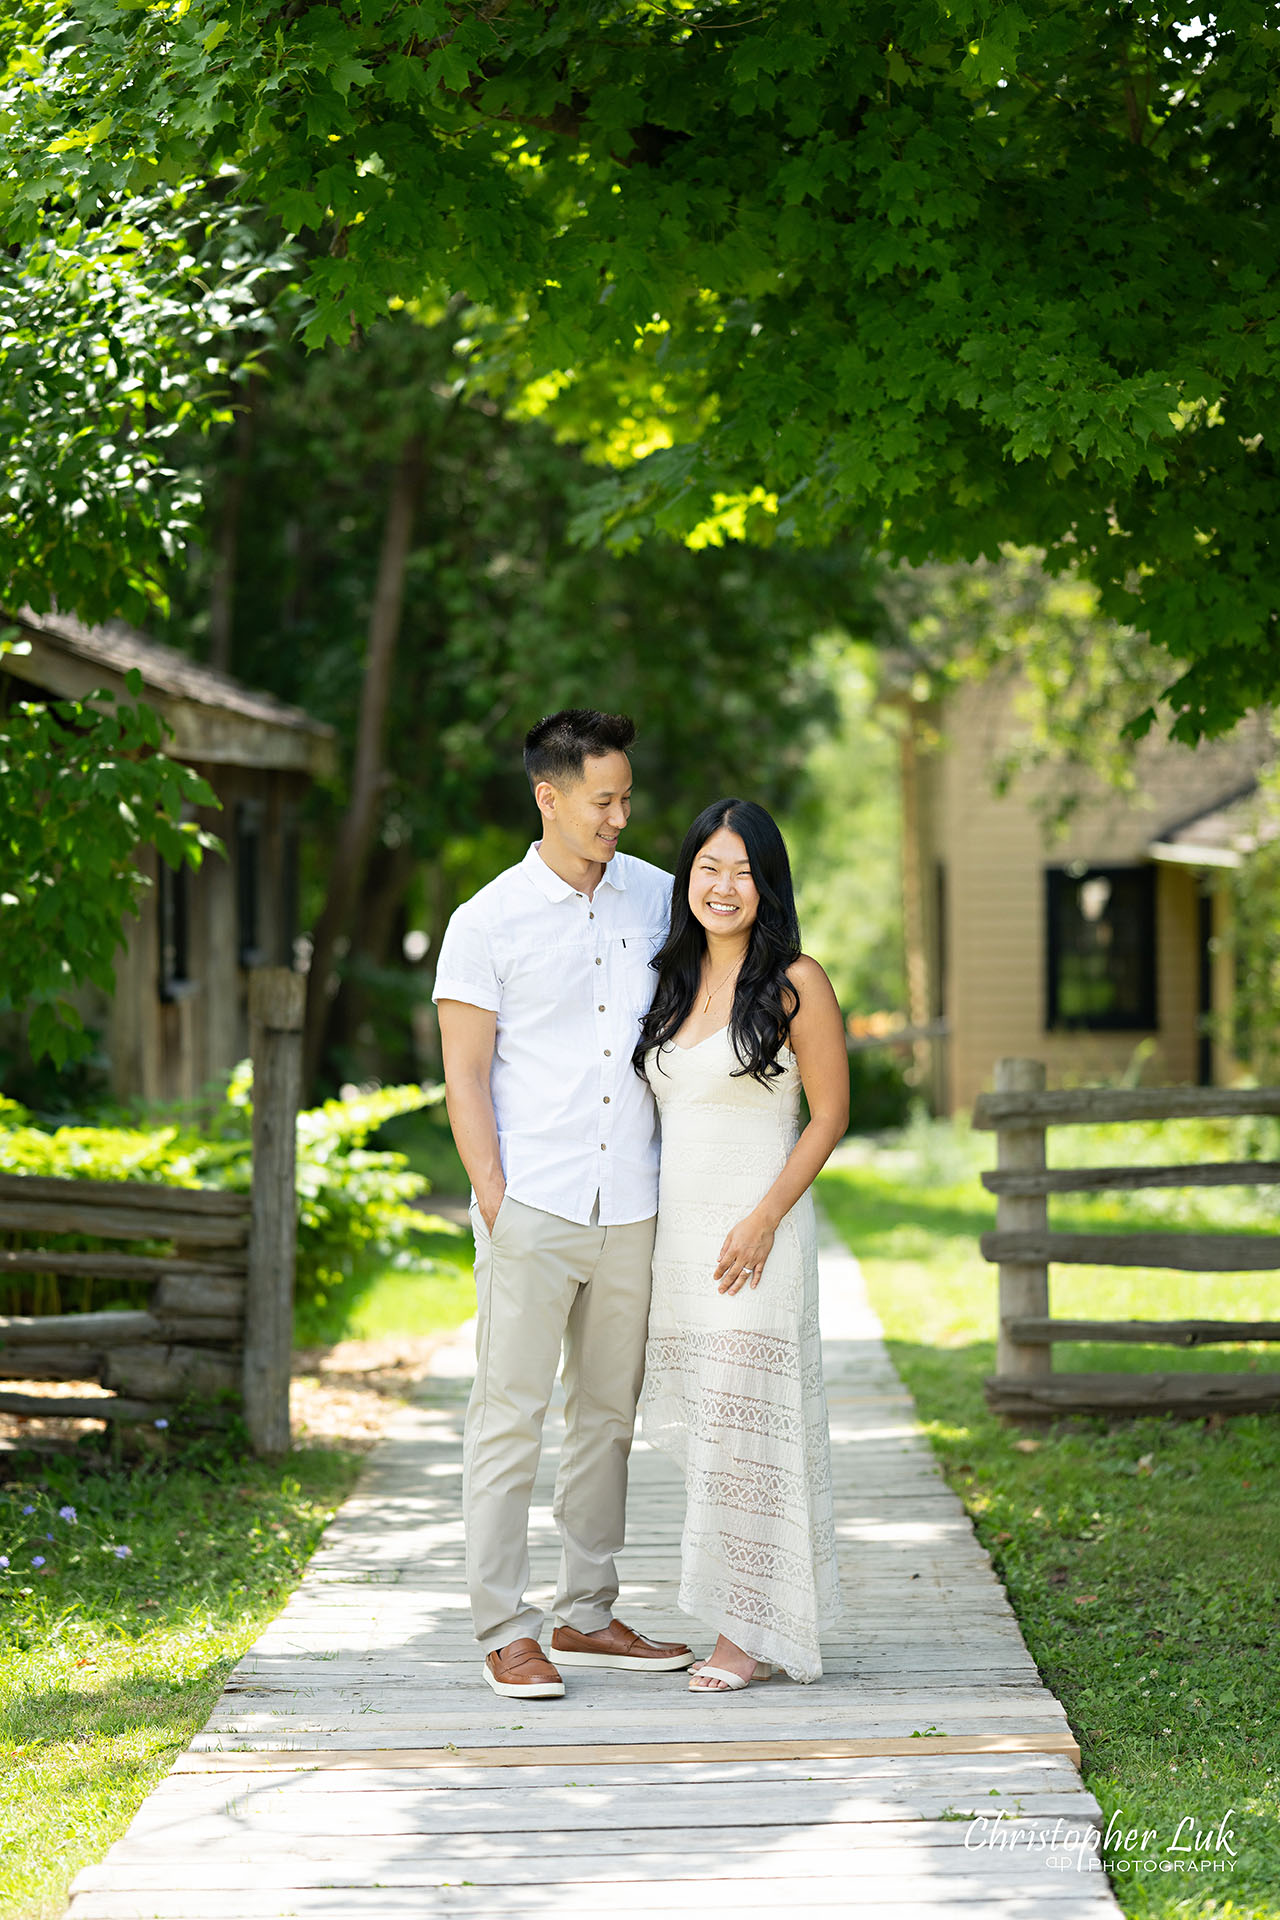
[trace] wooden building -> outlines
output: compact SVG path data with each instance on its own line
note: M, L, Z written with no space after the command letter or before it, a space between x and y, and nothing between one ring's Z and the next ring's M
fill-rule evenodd
M903 702L904 891L910 1020L926 1032L917 1066L938 1113L968 1108L990 1081L997 1057L1022 1056L1046 1061L1049 1086L1113 1081L1129 1073L1157 1084L1223 1084L1232 1074L1218 1019L1231 1005L1229 895L1217 879L1247 856L1256 776L1274 752L1269 730L1259 717L1244 723L1228 738L1192 749L1152 736L1139 749L1134 792L1087 783L1065 831L1056 836L1046 824L1052 772L1023 773L1000 795L994 771L1015 745L1020 728L1018 684L1006 678L961 688L942 707Z
M0 673L24 683L23 697L82 698L102 688L126 698L126 674L140 673L144 698L173 730L166 751L201 774L217 794L222 810L202 810L197 817L223 841L228 857L207 856L200 871L170 870L149 847L140 851L140 865L152 883L138 918L127 917L111 1005L89 994L82 1009L87 1022L102 1029L114 1091L123 1096L170 1099L195 1097L249 1052L248 983L254 968L294 964L298 931L299 808L310 782L333 769L333 730L296 709L116 623L90 628L69 616L22 613L11 622L31 650L2 657Z

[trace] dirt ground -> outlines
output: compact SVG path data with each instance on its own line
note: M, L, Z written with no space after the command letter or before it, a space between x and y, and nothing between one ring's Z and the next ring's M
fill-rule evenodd
M290 1411L296 1446L341 1446L367 1452L375 1446L392 1414L430 1369L431 1356L450 1334L421 1337L391 1337L369 1341L346 1340L331 1348L301 1349L294 1353ZM0 1413L0 1453L34 1447L59 1451L79 1444L87 1435L106 1436L107 1422L89 1419L31 1418ZM84 1399L111 1397L96 1381L74 1382L23 1381L5 1380L4 1390L53 1399L64 1395ZM130 1430L134 1443L146 1451L157 1451L165 1444L164 1431Z

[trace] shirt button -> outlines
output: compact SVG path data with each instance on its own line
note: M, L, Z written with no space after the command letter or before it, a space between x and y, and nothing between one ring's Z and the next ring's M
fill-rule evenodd
M606 1010L605 1006L602 1004L598 1006L598 1011L603 1012Z
M603 1104L610 1104L610 1096L603 1096Z
M606 1143L601 1143L601 1151L607 1150Z
M611 1049L604 1049L604 1057L611 1057Z
M598 966L602 965L602 958L598 955L595 960L595 964Z
M589 919L594 920L595 916L592 910L589 914Z

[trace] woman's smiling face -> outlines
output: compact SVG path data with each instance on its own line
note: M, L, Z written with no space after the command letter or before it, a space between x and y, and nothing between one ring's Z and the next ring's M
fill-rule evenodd
M700 924L711 934L748 933L757 916L759 899L743 839L728 828L720 827L704 844L695 857L690 877L688 897L691 911Z

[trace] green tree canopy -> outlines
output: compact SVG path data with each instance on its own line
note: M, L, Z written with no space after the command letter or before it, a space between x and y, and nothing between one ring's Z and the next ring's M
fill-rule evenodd
M972 559L1009 540L1078 567L1098 585L1104 615L1150 632L1170 665L1170 697L1181 737L1222 729L1280 681L1275 537L1280 487L1272 444L1280 344L1280 197L1273 129L1280 22L1268 0L1225 0L1211 12L1141 0L878 0L640 0L363 1L359 7L245 0L28 0L29 35L7 92L20 161L3 188L11 233L34 240L57 205L87 215L112 196L231 168L239 191L303 244L307 341L343 340L399 302L462 290L475 305L474 356L487 377L619 465L582 527L625 542L656 528L701 540L731 533L819 542L856 527L898 559Z

